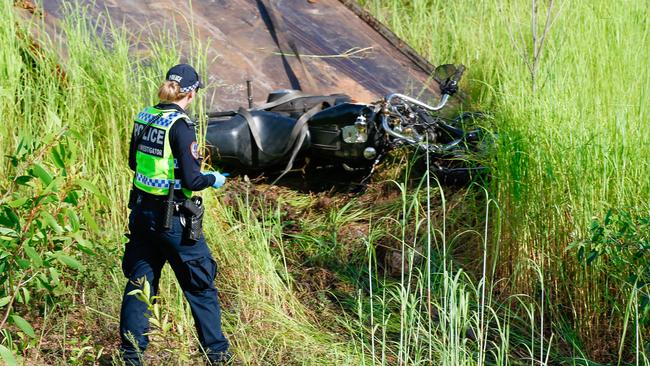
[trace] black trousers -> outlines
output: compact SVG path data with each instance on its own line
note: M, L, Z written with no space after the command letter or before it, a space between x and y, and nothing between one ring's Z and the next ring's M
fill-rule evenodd
M141 287L141 278L146 278L152 289L152 296L157 293L161 271L165 263L169 262L189 304L193 315L199 340L209 357L227 351L229 345L221 330L221 312L214 281L217 267L204 238L195 243L183 239L183 229L179 216L174 216L171 229L165 231L159 230L162 213L159 207L138 204L133 209L129 218L131 237L126 246L122 264L123 273L128 279L123 298L120 319L121 351L126 364L139 365L141 357L149 342L148 338L145 334L149 329L149 322L146 316L148 312L146 304L134 296L126 295L131 291Z

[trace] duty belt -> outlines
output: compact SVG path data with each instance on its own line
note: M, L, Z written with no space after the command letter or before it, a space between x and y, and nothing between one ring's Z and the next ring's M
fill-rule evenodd
M162 213L162 209L166 204L166 196L155 196L141 191L136 188L136 205L145 206L156 209L156 210L160 209ZM177 214L180 212L179 208L182 204L182 201L174 201L174 207L175 205L174 213Z

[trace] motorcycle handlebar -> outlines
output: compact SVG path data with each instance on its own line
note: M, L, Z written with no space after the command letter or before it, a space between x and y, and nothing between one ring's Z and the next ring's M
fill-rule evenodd
M437 111L443 108L446 104L450 96L449 94L443 94L439 103L435 106L431 106L411 97L398 93L393 93L386 96L386 100L389 105L391 104L392 100L397 98L410 103L414 104L431 111Z
M421 107L431 111L437 111L443 108L446 104L450 96L454 94L458 90L457 86L465 70L465 66L461 63L456 71L441 87L442 94L440 102L437 105L433 106L426 104L418 100L399 93L394 93L390 94L385 97L386 102L390 105L393 99L400 99L409 103L418 105Z

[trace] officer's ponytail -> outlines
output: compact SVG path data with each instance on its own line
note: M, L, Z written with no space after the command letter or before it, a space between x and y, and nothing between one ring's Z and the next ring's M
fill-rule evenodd
M158 95L159 99L163 102L175 102L180 100L186 97L188 93L182 93L180 90L180 85L177 81L167 80L159 87Z

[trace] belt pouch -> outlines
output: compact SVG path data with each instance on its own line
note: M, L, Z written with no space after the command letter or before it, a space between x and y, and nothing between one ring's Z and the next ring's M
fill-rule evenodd
M135 188L133 187L132 187L129 192L128 206L127 204L128 209L133 209L135 206L137 199L137 193Z
M196 242L196 241L200 240L203 235L202 230L202 221L204 212L204 208L201 197L195 196L190 199L183 200L182 208L186 221L185 230L184 234L187 240Z
M169 192L164 207L162 227L163 230L167 230L171 229L173 216L175 210L174 193L174 181L172 180L169 186Z

